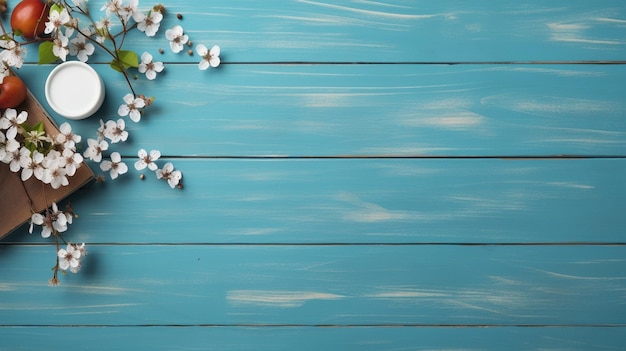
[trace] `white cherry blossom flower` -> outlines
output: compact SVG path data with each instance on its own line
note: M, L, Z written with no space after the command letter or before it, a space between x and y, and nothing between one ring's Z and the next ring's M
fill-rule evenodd
M130 21L131 16L135 22L139 22L143 19L145 15L139 11L138 10L138 0L129 0L128 3L122 6L122 12L124 21L126 22Z
M45 157L42 163L45 168L49 171L50 177L50 184L53 189L57 189L63 186L69 185L69 181L67 177L67 173L66 169L67 161L65 157L59 151L55 150L50 150Z
M4 161L8 152L7 147L7 143L6 138L3 132L1 130L0 133L0 161L4 162L6 161Z
M0 161L5 160L7 156L7 153L11 153L14 152L20 148L20 144L17 140L13 139L7 139L2 131L0 131Z
M74 267L70 266L70 271L75 274L79 272L82 266L82 262L80 259L79 262L78 266Z
M145 149L139 149L138 154L139 160L135 162L134 166L136 170L142 170L146 168L152 171L156 171L158 167L154 161L158 160L161 155L160 151L156 150L151 150L149 155Z
M75 56L82 62L87 62L89 55L93 54L95 50L95 46L92 43L86 42L86 38L81 34L79 34L70 41L69 52L70 55Z
M82 140L81 136L72 132L72 127L68 122L64 122L59 126L60 133L56 135L55 139L57 143L61 145L65 148L74 148L76 144Z
M106 127L104 122L101 118L99 121L100 126L97 130L97 134L98 140L103 140L105 137L104 132Z
M53 54L57 57L61 59L62 61L66 61L67 55L69 52L68 46L69 40L67 37L59 33L59 35L54 39L53 44Z
M66 249L59 249L58 254L58 260L59 268L64 271L68 270L68 268L72 270L72 272L78 272L77 268L81 265L79 260L81 256L81 251L74 246L72 243L67 245Z
M104 31L108 32L111 28L113 24L110 19L105 17L106 18L101 18L101 20L96 22L95 24L96 32Z
M48 211L46 215L50 217L50 222L52 223L52 227L58 232L65 232L68 228L68 224L71 224L71 215L63 212L59 210L57 204L53 201L51 207Z
M151 11L147 15L143 15L143 18L139 18L139 15L135 20L137 23L137 29L142 32L145 32L146 36L150 37L155 36L160 27L160 24L163 18L163 16L160 12L156 11Z
M133 122L139 122L141 118L141 113L140 109L145 107L145 101L141 98L136 98L130 93L126 94L123 99L126 103L119 106L118 110L118 114L123 117L128 115Z
M38 179L45 183L45 181L49 180L47 169L43 165L44 158L45 156L37 150L33 151L32 153L26 148L22 148L20 151L20 158L19 160L22 171L21 174L21 180L25 181L29 179L34 175Z
M182 174L179 170L174 170L174 167L172 163L168 162L162 167L164 168L156 170L156 175L158 179L165 179L168 183L171 188L175 188L179 183L182 178Z
M209 67L216 67L220 65L221 61L219 57L220 53L220 46L215 45L209 50L205 45L201 44L196 46L196 51L202 58L199 64L199 70L205 70Z
M128 132L125 129L125 123L123 119L118 119L117 122L112 120L107 121L104 125L103 132L102 130L102 135L107 138L113 143L123 142L127 140L128 136Z
M74 245L76 249L78 249L81 253L81 258L86 256L88 255L88 251L86 247L85 243L81 243L80 245Z
M71 18L66 8L63 8L62 11L51 11L48 17L49 21L45 23L45 27L44 32L46 34L50 34L56 31L59 31L61 27L68 23Z
M150 53L144 52L141 57L141 62L138 67L138 71L141 73L145 73L146 77L150 80L154 80L157 76L157 72L161 72L164 68L163 62L154 62L153 57Z
M42 225L44 221L44 216L39 213L33 213L30 220L29 227L29 233L32 234L34 229L34 226L37 225Z
M31 151L24 147L20 149L18 161L22 170L21 177L23 182L31 178L36 169L41 168L43 169L43 166L41 164L43 161L43 154L39 153L40 156L37 157L37 159L33 159L33 154L32 156Z
M44 159L42 163L44 167L53 170L59 167L65 167L65 160L62 156L61 152L57 150L50 150L44 157Z
M110 175L112 179L116 179L119 175L127 173L128 169L127 165L121 161L121 155L117 152L113 152L110 157L110 161L108 160L103 160L100 165L101 171L110 171Z
M50 185L53 189L57 189L61 187L61 186L65 186L69 185L69 181L67 177L67 172L65 168L63 167L58 167L57 165L57 167L50 169Z
M9 108L4 111L3 115L0 119L0 129L6 129L6 139L15 139L19 130L22 129L20 125L26 121L28 114L26 111L22 111L18 114L16 109Z
M95 162L101 162L102 158L102 151L106 151L109 145L105 140L101 140L87 139L88 147L83 154L85 158L87 158Z
M52 229L48 222L46 221L46 217L41 214L37 213L34 213L31 217L31 219L29 229L29 233L33 234L32 233L35 225L41 226L42 230L41 234L42 238L47 238L51 235L53 230Z
M122 0L109 0L102 6L101 11L106 9L106 15L109 16L113 14L119 15L122 10L123 12L123 9Z
M4 61L8 66L17 68L21 68L24 61L24 56L26 53L26 48L12 40L8 41L5 41L5 50L0 51L0 61Z
M84 160L82 155L73 149L69 148L65 148L63 151L62 156L65 160L65 170L67 175L71 177L74 176L77 170L81 165Z
M46 210L45 215L37 213L33 214L30 222L29 233L32 233L34 225L37 225L42 227L41 237L46 238L50 237L53 232L65 232L68 228L68 224L72 224L71 215L58 210L57 203L53 202L50 209Z
M180 25L176 25L170 29L166 30L165 34L166 38L170 43L170 48L174 53L178 53L183 50L184 46L188 41L188 35L184 34L183 29Z
M24 149L28 153L28 157L30 157L30 151L25 147L23 147L13 152L7 153L5 157L2 161L7 164L9 164L9 167L11 171L15 173L19 172L22 168L21 166L22 162L21 158L22 158L23 151Z
M88 255L88 251L84 243L80 244L81 245L74 244L75 249L79 251L81 254L81 255L78 267L74 268L75 269L71 268L70 269L73 273L77 273L80 270L82 262L82 258Z

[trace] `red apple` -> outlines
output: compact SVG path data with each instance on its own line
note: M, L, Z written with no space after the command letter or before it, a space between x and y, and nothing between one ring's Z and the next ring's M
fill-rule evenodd
M25 84L19 77L15 76L6 76L0 84L0 109L14 108L21 104L25 99L27 95L27 88Z
M18 32L20 34L26 39L33 39L43 35L45 28L45 22L48 21L49 7L43 0L21 0L11 12L10 23L14 32Z

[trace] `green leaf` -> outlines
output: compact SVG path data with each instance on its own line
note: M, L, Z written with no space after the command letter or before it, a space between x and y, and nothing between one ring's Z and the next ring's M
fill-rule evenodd
M53 42L49 41L44 41L46 42L42 42L39 46L39 64L44 64L53 63L57 61L58 57L54 55L53 50L53 46L54 46Z
M137 68L139 64L139 59L138 54L132 51L128 50L118 50L117 55L118 53L119 63L125 68Z
M109 63L112 69L113 69L119 72L123 72L123 68L120 64L115 58L114 60Z
M132 67L133 68L137 68L139 64L139 57L135 52L127 50L118 50L117 53L117 58L116 58L110 62L111 68L117 71L122 72L127 69Z
M56 12L61 13L64 8L64 7L58 4L59 3L54 3L50 8L49 14L53 13L51 12Z
M31 130L35 130L40 133L43 133L45 129L44 130L44 126L43 122L40 122L36 124Z

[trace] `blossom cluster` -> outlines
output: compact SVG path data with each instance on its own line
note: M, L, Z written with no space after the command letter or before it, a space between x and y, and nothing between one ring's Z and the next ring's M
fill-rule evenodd
M86 62L95 51L94 43L101 46L106 40L114 41L116 36L112 31L114 24L113 17L118 19L123 29L120 34L124 35L133 26L148 36L155 36L163 18L162 7L156 6L146 12L138 10L138 0L129 0L126 4L119 0L110 0L102 6L101 10L106 12L106 16L97 21L86 21L90 24L80 28L77 15L91 16L86 0L72 0L73 6L65 2L57 2L51 9L46 23L44 32L53 38L52 52L55 56L65 62L68 54L76 57L81 61ZM114 49L118 49L114 43Z
M7 76L10 74L10 67L17 68L17 69L21 68L24 62L24 56L27 49L14 40L4 38L0 40L0 48L3 49L0 53L0 60L3 64L0 67L0 83Z
M128 171L127 163L123 162L121 154L117 151L111 152L108 159L104 155L111 145L117 143L126 141L129 136L124 119L119 118L117 121L111 120L105 122L100 119L100 128L98 128L96 140L91 138L87 139L87 148L83 154L86 159L98 163L101 170L105 172L109 172L111 179L117 179L119 175L126 174ZM138 159L134 164L135 169L139 171L147 169L155 172L157 179L161 179L166 180L171 188L180 187L180 182L182 178L182 172L174 169L173 163L168 162L161 169L156 162L162 154L157 150L152 150L148 153L145 149L139 149L138 154Z
M66 248L64 250L63 248L59 249L57 254L59 259L59 268L65 271L69 268L72 273L76 273L80 270L81 266L81 259L87 255L87 250L84 243L80 244L81 245L76 244L68 243Z
M0 162L4 163L24 181L34 178L55 189L69 185L71 178L84 161L96 162L103 172L108 172L112 180L128 172L129 168L119 152L111 150L114 144L126 142L130 137L126 127L125 116L135 123L140 122L145 109L152 104L154 98L136 94L132 84L131 73L134 68L149 80L154 80L165 68L164 62L158 62L150 52L143 52L140 57L136 52L122 48L128 32L135 29L152 38L158 34L166 9L160 4L145 10L139 10L139 0L107 0L100 9L105 15L98 20L94 19L87 5L87 0L56 0L47 2L51 9L44 20L44 37L22 43L18 41L13 33L0 36L0 82L14 70L22 67L28 44L39 43L39 63L64 62L73 58L86 63L98 49L111 56L110 66L123 74L130 88L117 112L121 118L100 122L96 137L85 140L73 131L68 122L59 125L59 132L52 135L47 133L42 122L32 126L27 123L28 112L6 109L0 116ZM80 270L81 260L87 253L85 246L66 242L62 234L67 231L74 218L73 210L68 206L64 212L60 210L55 202L50 207L31 216L29 233L33 233L36 227L41 228L41 237L54 239L57 248L56 263L50 285L58 285L57 272L70 270L73 274ZM146 169L155 173L157 179L165 180L171 188L182 188L182 174L170 161L160 165L161 151L140 148L133 168L139 171ZM175 25L165 31L164 35L173 54L184 52L185 46L193 46L191 40L180 25ZM197 67L201 70L220 66L220 47L216 45L209 48L203 44L197 44L194 51L201 57ZM194 55L190 48L186 53Z
M154 37L159 30L163 16L164 7L160 5L155 6L147 12L139 11L138 6L138 0L129 0L125 3L121 0L109 0L100 9L106 12L106 17L98 21L94 21L87 27L79 28L77 18L72 15L73 11L85 15L90 15L85 0L72 0L75 6L56 6L51 9L49 19L46 23L45 33L50 35L54 38L52 50L55 57L65 61L68 54L75 56L81 61L86 62L89 56L95 52L95 46L85 40L91 40L97 45L101 45L108 40L112 41L116 55L119 49L115 42L116 35L111 34L113 23L112 17L116 17L122 26L123 30L121 34L125 35L128 29L135 27L149 37ZM220 63L220 46L214 45L210 50L203 44L196 45L196 51L201 58L198 69L205 70L209 67L217 67ZM176 25L165 31L165 36L169 43L170 48L175 54L183 51L185 44L190 45L191 43L188 36L180 25ZM149 80L155 79L156 75L164 69L163 62L153 61L153 55L144 51L137 66L139 72L144 73ZM116 57L123 64L128 64L122 57ZM70 39L75 33L75 37Z
M84 243L79 245L77 244L68 243L65 249L59 247L58 239L64 232L68 230L68 226L72 223L74 214L69 204L66 211L60 211L56 203L54 201L50 208L46 209L43 213L33 213L30 222L29 233L33 232L35 226L41 226L41 234L44 239L54 235L57 248L57 262L54 268L54 275L49 281L50 285L55 286L59 284L57 274L59 270L65 273L68 269L73 273L78 273L81 268L81 259L87 255L87 249Z
M120 49L128 31L135 28L149 37L154 37L159 32L165 9L162 5L156 5L146 11L139 10L139 0L109 0L100 8L107 15L96 21L92 18L86 0L72 0L71 4L67 1L55 1L51 7L45 26L44 33L49 39L42 41L39 51L39 63L52 63L58 60L66 61L70 55L83 62L87 62L90 56L96 52L97 45L113 56L111 66L125 74L127 69L135 67L150 80L155 79L157 74L164 70L163 62L154 61L152 54L147 52L142 53L140 62L136 53ZM26 51L26 46L11 36L4 35L0 41L0 62L0 81L9 74L9 68L22 68ZM220 65L220 46L214 45L210 49L203 44L198 44L195 51L201 58L198 67L202 70ZM165 36L173 53L182 52L185 44L191 45L191 41L180 25L176 25L165 31ZM116 17L122 28L121 33L113 33ZM88 25L80 26L86 21ZM120 35L122 39L116 40Z
M60 133L53 137L48 135L41 124L32 128L25 123L28 116L26 111L18 112L14 109L6 109L0 119L0 161L9 165L9 169L15 173L20 173L21 180L25 181L33 177L55 189L69 185L68 178L74 175L83 162L83 157L76 149L76 144L81 141L81 137L73 133L69 124L65 123L60 126Z

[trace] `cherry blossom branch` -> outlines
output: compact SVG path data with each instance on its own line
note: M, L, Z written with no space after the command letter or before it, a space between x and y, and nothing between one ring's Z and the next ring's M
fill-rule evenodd
M81 140L80 136L73 134L67 122L58 127L60 133L51 138L45 133L43 126L25 127L26 116L7 110L0 117L0 134L6 133L7 143L0 141L0 148L7 150L7 157L0 161L11 162L11 171L17 173L22 170L20 178L26 180L33 175L42 182L44 202L50 206L40 213L35 213L34 203L22 181L32 211L29 232L32 233L34 225L40 226L42 238L54 237L56 258L50 285L59 285L58 272L65 274L68 269L75 274L80 268L80 258L86 254L84 244L78 245L66 241L63 235L74 216L69 202L65 211L59 211L56 202L48 203L45 183L56 189L69 183L68 179L85 160L97 163L103 172L109 172L112 180L129 170L118 152L111 152L106 160L104 153L111 144L126 140L128 136L123 118L117 120L101 121L97 139L87 139L87 147L81 155L75 148ZM45 38L36 35L35 39L20 43L16 39L14 33L7 34L1 21L0 26L8 43L3 46L12 61L3 63L9 68L22 66L24 52L19 46L39 43L40 63L54 63L64 61L69 53L85 63L97 46L113 59L110 64L112 68L121 72L132 92L124 96L124 103L117 109L120 117L128 116L133 122L139 122L144 108L150 105L154 98L135 93L129 69L136 68L141 73L145 73L147 79L152 80L164 69L163 62L154 62L151 54L144 52L139 63L138 53L123 49L129 30L137 29L152 38L158 31L166 9L161 5L156 5L146 14L137 10L137 1L124 4L119 0L108 0L103 8L107 10L107 17L100 22L96 22L86 6L86 2L71 1L77 6L73 6L66 0L46 0L51 8L44 32L51 35ZM148 151L140 149L134 166L138 172L146 168L155 172L157 179L165 180L171 188L182 188L182 173L167 161L162 167L156 163L161 153L157 150ZM185 46L191 46L189 39L179 24L164 32L174 53L184 52ZM210 50L200 43L195 50L202 58L199 64L200 70L219 66L219 46L213 46ZM111 24L109 18L113 12L120 21L122 30L113 35L110 31ZM79 28L79 18L91 24L84 28ZM75 33L79 33L72 41L68 40ZM46 55L42 61L42 50ZM13 162L19 163L15 168ZM19 141L19 151L16 145Z

